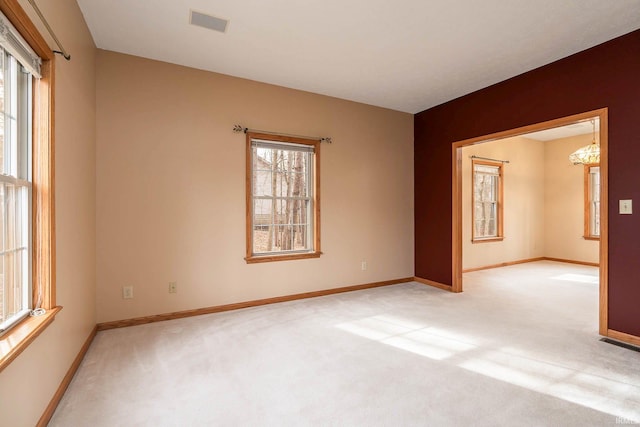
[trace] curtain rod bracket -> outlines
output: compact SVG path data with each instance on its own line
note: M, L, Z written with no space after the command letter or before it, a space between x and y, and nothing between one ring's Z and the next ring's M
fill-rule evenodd
M242 126L237 124L238 125L234 125L233 132L235 133L239 133L241 132L246 134L248 132L248 128L246 128Z
M69 54L67 54L61 51L55 50L53 50L54 55L55 54L58 54L62 56L68 61L70 61L71 57L71 55Z

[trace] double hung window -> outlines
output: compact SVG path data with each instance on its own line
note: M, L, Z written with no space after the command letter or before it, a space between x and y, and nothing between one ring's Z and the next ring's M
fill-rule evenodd
M32 136L32 87L33 77L29 69L24 66L22 61L16 58L21 52L17 43L12 44L4 38L0 43L0 335L29 314L32 306L31 266L32 256L32 216L31 212L32 188L32 163L31 158Z
M319 223L319 181L318 177L319 157L319 141L265 134L247 133L247 140L247 250L246 262L256 262L315 257L320 256Z
M585 185L584 230L584 237L587 239L599 239L600 235L600 169L599 165L585 165Z
M473 200L472 213L472 241L476 242L502 240L503 220L503 199L502 164L495 162L472 160L472 194Z
M55 279L55 264L54 160L53 107L55 95L54 86L55 76L54 55L47 43L16 0L2 0L0 6L0 115L0 371L10 364L54 320L61 307L56 305Z

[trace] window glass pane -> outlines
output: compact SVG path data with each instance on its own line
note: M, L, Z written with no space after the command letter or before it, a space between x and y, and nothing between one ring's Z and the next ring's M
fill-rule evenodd
M274 150L269 150L262 148L253 147L253 192L254 196L272 195L275 186L272 178L278 175L273 173L273 168L276 167L274 154Z
M30 240L31 217L29 208L31 197L30 175L31 143L31 90L32 78L15 59L0 49L0 172L3 176L0 185L0 320L3 329L12 325L28 310L31 290L29 265L32 246Z
M589 169L589 183L588 181L589 189L589 229L588 231L590 236L598 237L600 233L600 168L597 166L591 166Z
M5 100L5 92L4 88L5 78L5 51L0 47L0 111L4 112Z
M5 88L7 70L6 69L6 56L4 50L0 48L0 174L5 174L5 162L6 158L5 149L5 119L6 111L5 111L7 91Z
M273 182L273 177L277 174L273 174L270 170L260 169L255 169L253 175L253 192L254 196L269 196L273 195L276 188L275 182Z
M5 85L5 89L8 95L6 104L4 129L5 133L5 168L4 173L8 175L16 176L17 162L16 164L17 146L17 122L18 100L18 92L17 87L18 83L17 72L17 63L13 57L9 57L8 63L7 74L8 79Z
M5 115L4 110L0 115L0 174L6 174L6 169L5 165L7 156L6 151L8 147L5 144Z
M15 186L6 183L5 188L5 227L6 225L5 234L5 250L9 251L16 249L16 221L15 190Z
M253 252L265 252L273 250L273 228L274 220L272 208L274 206L271 199L255 199L253 207L253 241L254 243Z
M18 94L22 102L20 102L19 109L16 113L16 129L17 147L15 156L16 160L16 165L15 176L23 180L30 180L30 171L31 167L30 162L31 158L30 153L30 149L32 122L31 118L32 104L31 100L32 94L32 76L28 74L22 66L19 66L20 70L18 73Z
M595 236L600 236L600 202L598 201L593 203L593 211L592 218L593 218L592 225L592 234Z
M252 143L252 186L253 208L252 227L253 239L252 250L254 254L293 251L313 251L312 239L311 212L312 205L310 197L312 192L310 186L312 181L310 168L312 164L313 154L308 147L276 143L271 150L267 141L262 141L258 144Z
M4 255L0 255L0 324L6 320L5 294L6 294L5 290L4 269Z
M16 194L15 207L16 211L15 215L16 221L16 247L24 247L28 246L28 238L29 234L28 231L29 223L28 218L29 214L28 209L28 189L26 186L16 187Z
M6 207L5 184L0 182L0 251L5 251L6 220L5 222L6 212Z

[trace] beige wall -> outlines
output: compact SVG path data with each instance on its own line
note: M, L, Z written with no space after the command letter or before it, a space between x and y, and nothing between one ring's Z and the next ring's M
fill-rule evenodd
M37 422L95 324L95 58L96 50L79 8L74 0L42 0L37 3L72 56L70 63L60 57L56 57L56 124L55 132L56 154L55 168L56 192L56 237L57 303L64 307L55 320L22 354L0 373L0 425L13 426L32 426ZM42 33L46 34L26 0L20 0L22 7L27 11Z
M569 154L591 142L591 135L588 134L545 142L545 218L546 222L545 245L545 255L550 257L588 262L599 262L599 241L583 240L584 230L584 167L573 165L568 161Z
M97 73L97 278L98 322L143 316L413 276L413 115L203 71L99 50ZM332 136L334 143L321 145L322 258L246 265L245 256L245 136L231 132L234 124L290 134ZM134 286L134 299L122 300L123 285ZM178 294L168 294L168 282L178 281ZM368 271L361 271L361 260L368 261Z
M544 144L520 136L463 148L462 167L462 191L463 239L463 269L467 269L492 265L507 262L540 257L544 255L544 177L541 171L544 164ZM472 191L471 155L510 161L503 168L504 198L504 240L495 242L472 243L471 195Z
M570 153L591 142L591 134L542 142L520 137L510 138L463 148L462 176L463 180L463 270L540 257L547 257L586 262L599 262L599 242L583 240L584 227L583 216L584 185L583 166L574 166L567 160ZM511 160L504 168L504 202L505 206L504 241L471 244L471 155L500 159Z

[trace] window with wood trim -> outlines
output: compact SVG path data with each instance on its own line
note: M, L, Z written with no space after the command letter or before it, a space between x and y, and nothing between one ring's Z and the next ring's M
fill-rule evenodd
M596 240L600 238L600 167L597 165L584 165L584 172L584 238Z
M32 132L30 126L32 120L31 113L32 76L15 57L3 48L0 40L0 335L28 315L31 309L31 297L32 291L30 270L32 245L31 240L31 164L30 166Z
M306 139L267 134L247 133L247 250L246 259L248 263L316 257L320 256L319 179L319 141Z
M15 203L11 201L11 192L26 192L20 188L31 188L31 195L24 204L30 205L31 212L27 223L23 222L15 227L14 218L5 218L2 226L4 255L1 270L6 289L7 280L13 280L14 285L24 280L16 274L25 266L18 266L15 255L8 255L15 260L8 263L7 250L10 244L14 250L10 253L21 253L24 260L23 245L17 241L27 234L31 263L26 274L31 276L31 288L27 295L21 294L20 298L28 300L27 309L42 309L23 319L13 323L13 327L0 337L0 371L10 364L54 319L61 308L55 305L55 279L54 182L53 163L54 159L53 116L55 68L53 52L17 0L1 0L0 9L4 17L2 36L10 35L9 46L2 45L15 58L20 58L31 49L41 60L38 79L25 75L25 68L33 73L37 71L37 62L29 61L16 68L22 79L30 80L31 90L26 100L32 113L30 121L23 120L12 129L11 108L7 101L11 72L3 72L3 131L2 135L4 175L2 179L2 210L18 213ZM30 157L24 154L25 146L17 144L12 138L26 133L30 134L31 150ZM16 151L7 158L7 144L15 144ZM30 168L31 183L25 183L23 178ZM11 229L13 223L14 237L7 243ZM22 227L22 236L15 237L15 231ZM17 41L24 46L10 46ZM25 117L25 112L19 113L16 117ZM11 175L9 170L16 170L16 176ZM2 315L15 311L10 308ZM23 162L19 166L14 162Z
M472 159L472 242L483 242L494 241L503 239L503 167L502 163Z

